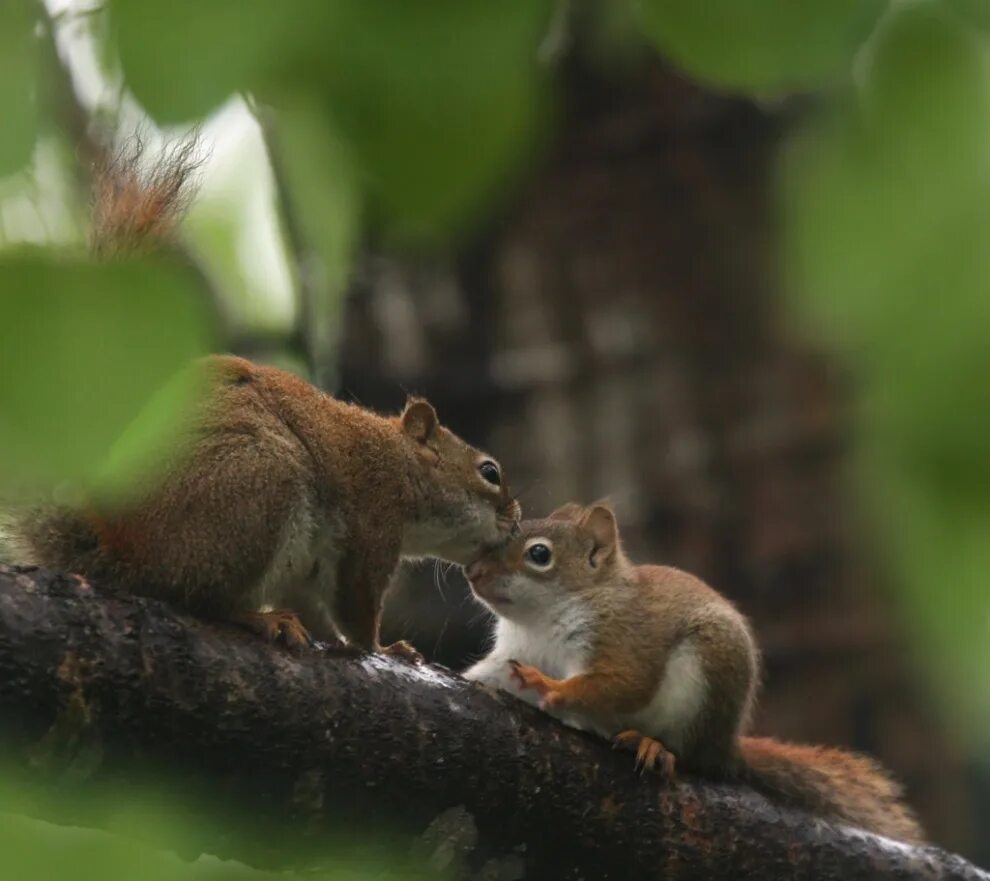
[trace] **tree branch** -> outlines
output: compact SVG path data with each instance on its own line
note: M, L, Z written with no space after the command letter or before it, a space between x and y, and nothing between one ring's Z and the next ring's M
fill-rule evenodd
M415 668L384 657L345 656L326 650L297 655L263 645L246 633L185 618L158 602L96 591L77 577L0 567L0 715L4 753L35 788L59 794L43 812L54 821L100 826L99 814L73 815L65 788L72 782L90 792L163 771L169 793L200 815L204 795L210 805L193 841L175 842L186 853L210 852L265 866L326 864L330 838L354 830L381 830L439 864L453 860L459 874L478 877L573 878L704 877L710 879L990 879L964 860L934 848L913 848L777 807L746 788L686 779L673 786L634 775L629 758L505 695L495 696L438 667Z

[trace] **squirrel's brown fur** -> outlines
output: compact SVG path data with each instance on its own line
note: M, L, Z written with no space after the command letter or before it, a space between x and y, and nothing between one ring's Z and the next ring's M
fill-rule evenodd
M768 795L845 823L909 842L924 842L924 834L915 816L905 802L902 788L878 762L866 756L829 747L784 743L771 738L742 736L737 740L741 759L738 777Z
M720 779L742 779L776 799L831 819L905 841L921 841L924 835L894 781L871 759L834 749L786 744L767 738L744 737L755 700L759 671L758 647L745 619L726 598L692 575L670 567L633 565L623 553L612 509L601 503L588 507L565 505L548 519L522 522L518 536L467 568L474 593L499 616L493 652L466 672L468 677L498 685L535 702L571 724L615 738L618 746L636 751L638 764L673 769L674 765ZM549 556L544 566L532 557L541 544Z

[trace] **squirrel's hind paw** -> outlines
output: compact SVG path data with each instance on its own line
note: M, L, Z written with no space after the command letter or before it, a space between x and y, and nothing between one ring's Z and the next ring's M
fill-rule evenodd
M380 649L382 653L399 658L415 665L422 665L425 661L423 655L405 640L400 640Z
M641 773L648 771L657 771L666 781L672 781L675 777L675 769L676 763L675 756L659 741L633 729L618 733L613 739L613 748L628 750L636 753L635 763L634 767Z
M307 648L313 644L313 640L297 615L290 610L277 610L266 612L252 612L239 614L232 619L235 623L251 631L261 637L265 642L281 644L292 650Z

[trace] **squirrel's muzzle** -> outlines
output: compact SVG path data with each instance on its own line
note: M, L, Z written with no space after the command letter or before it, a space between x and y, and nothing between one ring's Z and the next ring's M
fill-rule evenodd
M483 580L486 576L491 574L492 570L491 564L482 558L471 563L464 568L465 575L468 581L472 583Z

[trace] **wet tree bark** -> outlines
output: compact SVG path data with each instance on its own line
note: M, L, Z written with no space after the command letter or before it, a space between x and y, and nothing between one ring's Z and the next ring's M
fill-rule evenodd
M925 878L990 879L964 860L934 848L911 848L780 809L746 788L687 780L672 786L634 775L628 757L612 752L603 742L564 727L507 696L496 696L438 667L416 668L390 659L317 651L294 656L238 631L185 618L154 601L99 593L81 579L35 570L0 569L0 729L9 766L53 796L43 812L49 819L99 826L100 814L70 796L147 780L199 821L177 846L190 855L208 851L266 867L330 865L341 834L387 834L393 847L412 849L428 866L453 868L458 877L566 879L584 878L837 879Z

